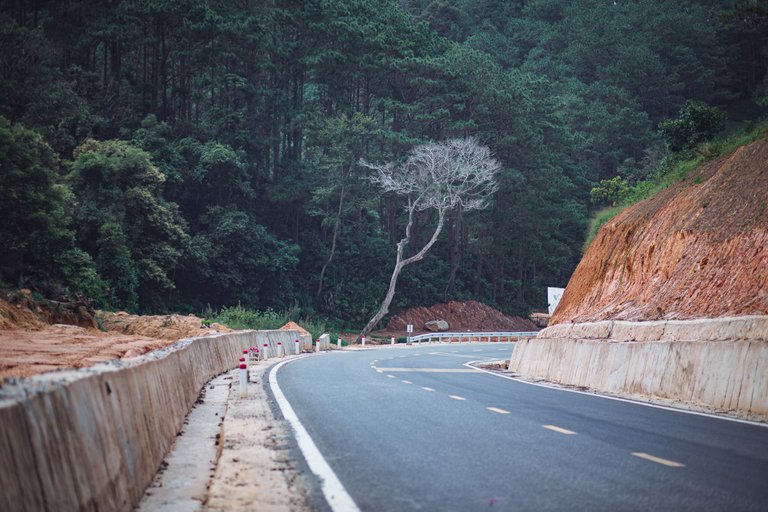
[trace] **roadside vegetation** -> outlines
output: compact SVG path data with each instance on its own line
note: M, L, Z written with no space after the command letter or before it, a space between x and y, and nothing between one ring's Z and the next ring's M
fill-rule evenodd
M630 196L661 167L671 172L677 158L660 165L669 152L704 140L723 119L707 105L718 105L735 124L767 114L768 105L755 105L752 99L767 95L768 7L763 3L710 0L559 0L493 1L317 0L272 2L73 0L65 2L2 2L0 15L0 282L60 301L76 301L102 309L148 314L184 313L242 305L246 309L289 311L296 303L303 317L324 317L341 326L366 325L387 296L399 245L411 219L410 242L402 245L402 261L410 261L437 234L421 262L399 273L392 311L455 300L478 300L507 314L523 316L546 305L545 286L564 286L579 261L591 212L600 207L623 205L627 198L590 203L590 190L619 175ZM417 198L377 184L376 170L360 162L401 166L414 148L469 136L487 148L500 165L485 209L469 212L465 205L442 212L434 207L408 213ZM665 119L686 107L683 117Z
M737 132L726 137L698 142L695 146L682 146L679 152L672 153L665 157L657 169L646 179L631 183L619 176L609 180L603 180L598 187L592 189L592 202L607 202L611 205L597 211L590 222L586 239L582 251L587 249L597 234L601 227L618 215L623 210L653 196L680 181L702 165L719 157L731 153L739 147L768 135L768 120L757 123L747 123Z
M220 323L237 330L245 329L264 330L271 330L278 329L290 321L293 321L308 331L314 339L327 332L330 327L324 318L302 316L298 310L294 309L278 312L268 308L262 311L252 310L238 305L231 307L224 307L219 312L207 311L204 315L206 321Z

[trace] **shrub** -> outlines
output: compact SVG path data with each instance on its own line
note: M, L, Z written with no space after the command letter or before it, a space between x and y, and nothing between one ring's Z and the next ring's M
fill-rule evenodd
M682 107L677 118L663 120L659 126L659 130L671 150L677 152L692 149L701 143L710 140L725 127L726 114L718 108L710 106L700 101L689 100Z

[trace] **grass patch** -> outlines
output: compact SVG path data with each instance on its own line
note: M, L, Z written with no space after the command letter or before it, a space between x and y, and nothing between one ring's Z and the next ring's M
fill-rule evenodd
M591 220L588 229L587 238L583 247L584 252L585 251L602 226L611 220L623 210L627 206L616 206L599 210Z
M695 150L677 154L664 162L647 180L639 181L631 187L626 197L616 206L599 210L590 221L583 251L587 249L601 227L615 217L626 208L653 196L656 194L682 180L701 165L716 158L734 151L739 147L750 143L765 136L768 132L768 120L756 125L749 124L741 131L726 138L700 144ZM698 179L697 184L702 182Z
M314 340L327 331L326 320L318 318L301 318L291 311L279 312L269 309L262 311L250 310L239 305L231 307L225 307L211 317L206 319L206 321L221 323L233 329L239 330L243 329L268 330L278 329L290 321L294 321L309 332ZM332 333L331 339L335 340Z

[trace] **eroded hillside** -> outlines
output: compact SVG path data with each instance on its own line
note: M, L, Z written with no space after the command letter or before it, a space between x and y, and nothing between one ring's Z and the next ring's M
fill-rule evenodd
M768 138L738 148L734 152L699 168L681 182L658 194L625 210L601 229L580 263L570 281L550 324L611 319L634 320L709 318L768 313Z

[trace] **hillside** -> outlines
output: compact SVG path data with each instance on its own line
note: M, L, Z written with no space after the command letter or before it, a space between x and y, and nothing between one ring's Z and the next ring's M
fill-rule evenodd
M607 320L631 320L686 319L768 314L768 160L768 138L747 145L696 170L679 183L648 199L625 210L602 228L575 271L550 324Z

